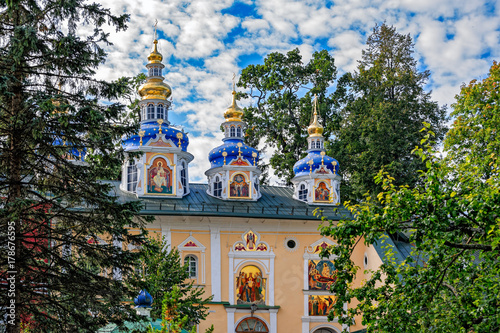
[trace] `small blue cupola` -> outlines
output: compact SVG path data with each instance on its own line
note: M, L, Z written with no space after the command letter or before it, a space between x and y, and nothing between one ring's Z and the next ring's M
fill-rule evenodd
M139 94L142 98L139 102L141 122L138 133L122 139L122 145L127 153L142 152L141 156L134 158L130 155L122 167L122 173L121 190L132 193L139 197L162 197L181 198L190 192L189 188L188 165L194 158L187 150L189 143L188 135L182 130L171 126L167 116L171 106L170 98L172 91L170 86L164 82L163 73L162 55L158 52L158 42L155 38L152 52L148 57L148 62L146 66L148 73L146 81L139 89Z
M208 178L209 187L207 193L211 196L225 200L250 200L254 201L260 198L259 179L261 172L257 166L259 159L259 150L249 146L244 143L244 136L247 125L242 119L243 111L236 103L236 94L234 82L233 81L232 102L224 114L225 120L222 124L224 132L223 144L211 150L208 156L211 166L205 173Z
M324 147L323 127L319 122L319 117L317 111L317 97L315 96L313 103L313 118L308 129L308 143L307 156L295 163L293 168L294 174L292 181L294 188L294 199L317 205L338 205L340 202L340 180L341 182L340 170L338 161L331 157L326 155Z

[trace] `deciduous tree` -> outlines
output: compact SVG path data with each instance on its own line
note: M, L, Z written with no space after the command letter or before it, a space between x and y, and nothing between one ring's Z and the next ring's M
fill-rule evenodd
M324 135L328 138L337 122L336 107L337 103L337 95L341 95L341 90L334 93L329 93L335 81L337 72L333 57L325 50L313 54L312 59L304 65L300 51L296 49L284 54L278 52L270 53L264 60L264 65L249 65L242 71L238 85L250 91L242 96L252 97L252 106L245 108L244 118L249 127L246 133L246 140L250 145L257 146L262 140L267 147L276 149L270 158L270 165L275 169L275 174L288 184L293 176L293 165L304 156L307 148L307 126L311 123L312 111L312 95L317 94L320 107L318 111L325 130Z
M377 179L383 190L377 197L366 198L361 204L348 206L357 217L353 220L327 225L322 229L322 233L333 237L339 245L328 250L337 255L335 265L338 270L338 279L332 290L339 297L334 309L340 316L340 321L347 322L356 315L362 315L369 332L495 332L500 330L500 219L500 188L499 137L500 67L494 62L488 77L481 82L473 81L462 89L455 104L453 113L457 118L446 138L445 157L439 157L431 141L433 132L426 130L422 148L416 149L415 153L425 166L425 170L417 173L419 180L414 187L396 185L392 176L386 172L380 172ZM384 264L365 281L354 281L357 268L351 258L353 250L360 241L370 245L376 242L385 248ZM408 237L406 246L412 247L411 255L405 258L392 241L394 234ZM343 310L342 303L358 300L358 305L347 311Z

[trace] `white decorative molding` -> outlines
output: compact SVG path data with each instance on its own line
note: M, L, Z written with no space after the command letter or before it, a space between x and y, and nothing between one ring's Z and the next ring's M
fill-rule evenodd
M305 316L303 317L302 318L302 322L316 322L325 323L325 324L329 322L327 317L328 316ZM335 317L333 321L329 321L331 322L336 323L338 323L338 318Z
M228 255L229 259L229 281L228 286L229 290L229 303L234 306L235 302L235 296L234 292L235 284L234 275L238 273L242 268L248 265L254 265L260 268L267 277L266 282L266 303L270 306L274 306L275 299L274 298L275 289L274 276L274 263L275 255L272 248L269 246L269 252L260 251L242 252L234 252L231 248Z
M278 309L269 309L270 315L270 328L268 325L269 331L271 333L276 333L278 332L277 327L277 315Z
M234 318L235 308L226 308L227 318L227 332L234 332L236 327L235 324Z
M206 247L194 237L191 235L179 244L178 248L182 257L184 257L184 252L192 253L193 252L199 252L200 254L199 262L200 268L200 278L199 283L204 284L206 283L206 267L205 263L206 261L205 257ZM187 246L185 245L191 242L197 246Z
M315 327L310 330L305 331L302 333L313 333L322 328L326 328L334 330L334 332L339 333L341 333L341 331L337 328L334 326L330 324L322 324L324 325L319 325Z
M210 228L210 235L211 239L210 243L211 249L210 253L211 257L211 280L213 300L215 302L221 302L221 251L220 228Z
M171 232L170 227L167 227L162 224L162 240L164 240L166 244L164 245L168 246L169 250L168 249L169 253L172 249L172 247Z
M228 326L228 333L231 332L235 332L236 329L239 324L240 323L246 319L247 319L252 317L251 315L247 315L242 317L234 324L234 325L230 330ZM253 317L256 318L257 318L266 324L267 328L268 328L270 333L277 333L277 331L275 329L274 332L271 324L263 318L259 316L254 315ZM271 313L271 308L270 311ZM271 315L272 317L272 312Z
M206 251L206 247L194 237L191 235L178 245L178 249L181 251L199 251L204 252ZM197 246L186 246L187 242L188 243L191 242L195 244Z
M285 249L289 252L295 252L299 248L299 244L300 244L297 238L293 236L286 236L283 242ZM289 241L292 240L296 243L294 244L296 244L294 248L290 248L288 245L288 241Z

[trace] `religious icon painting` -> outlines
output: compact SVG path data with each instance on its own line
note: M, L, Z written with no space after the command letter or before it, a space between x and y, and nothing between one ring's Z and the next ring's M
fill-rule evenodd
M235 293L237 298L237 304L265 304L265 295L266 279L262 275L261 271L257 266L249 265L242 268L239 274L236 278L236 289Z
M245 181L245 176L239 173L234 175L230 183L230 197L237 198L248 198L249 196L249 183Z
M172 194L172 172L164 158L156 158L151 165L148 170L148 181L147 192L150 194Z
M330 311L335 303L335 296L329 295L310 295L308 302L308 312L309 316L327 316Z
M255 251L256 249L257 235L251 231L249 231L244 235L244 239L246 243L246 250L251 251Z
M316 188L314 193L315 195L315 201L318 202L329 202L330 196L330 191L328 188L328 187L325 182L319 182Z
M337 272L332 261L326 260L309 260L308 265L308 280L309 290L323 290L328 291L332 285L337 279Z
M246 251L246 248L244 244L240 242L239 242L235 244L234 249L234 250L238 252L242 251Z

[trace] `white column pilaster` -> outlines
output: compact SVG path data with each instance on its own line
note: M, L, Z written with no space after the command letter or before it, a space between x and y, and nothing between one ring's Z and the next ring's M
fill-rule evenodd
M234 332L235 331L235 327L234 314L236 309L234 308L226 308L227 316L227 332L230 333Z
M166 227L162 225L162 240L164 239L166 244L169 248L169 253L172 249L171 232L170 227Z
M277 327L277 315L278 309L271 309L269 310L270 314L270 333L276 333L278 332Z
M231 249L229 256L229 275L228 279L229 283L229 302L232 306L233 305L235 304L234 285L234 273L233 275L234 269L234 254Z
M309 322L307 321L302 321L302 331L300 332L305 333L309 333Z
M274 307L275 303L275 290L274 271L274 259L275 259L274 255L270 258L270 264L269 283L269 305ZM272 249L271 247L271 254L274 254Z
M221 302L221 256L220 233L220 228L213 228L210 230L211 240L210 244L211 248L211 280L213 300L215 302ZM233 316L234 319L234 313Z

